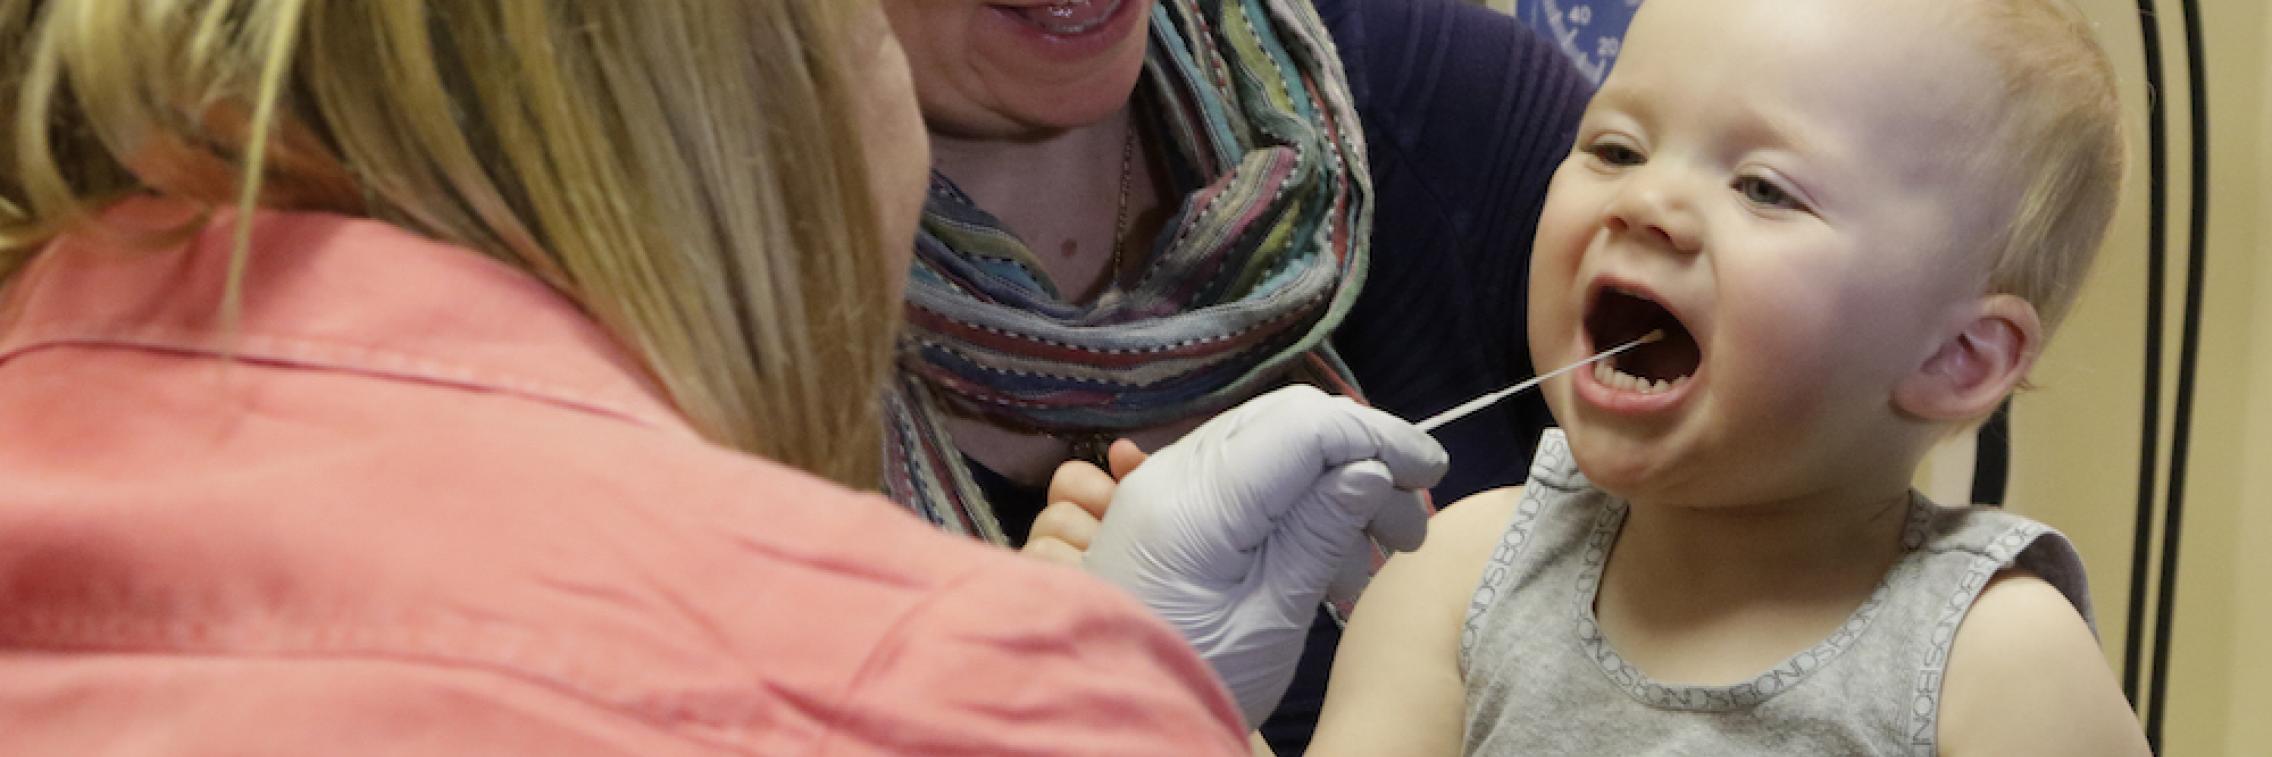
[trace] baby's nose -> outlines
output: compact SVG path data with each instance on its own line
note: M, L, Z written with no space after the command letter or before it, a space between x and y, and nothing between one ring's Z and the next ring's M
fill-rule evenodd
M1695 253L1701 249L1702 220L1690 200L1687 190L1672 180L1662 177L1632 176L1606 209L1603 225L1614 233L1639 235L1665 249L1682 253Z

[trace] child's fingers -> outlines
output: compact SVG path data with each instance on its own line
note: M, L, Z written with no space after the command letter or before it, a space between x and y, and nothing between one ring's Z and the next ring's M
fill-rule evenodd
M1082 461L1068 461L1060 465L1050 481L1047 494L1047 502L1054 503L1068 502L1077 505L1094 518L1101 518L1109 505L1118 483L1115 478L1092 464Z
M1123 479L1145 461L1150 455L1137 446L1133 441L1124 438L1115 441L1108 450L1107 455L1113 479Z
M1081 504L1069 501L1058 501L1050 504L1038 515L1029 536L1028 543L1044 539L1052 539L1084 551L1090 546L1101 523L1100 519Z
M1045 538L1028 542L1024 548L1020 550L1022 554L1049 562L1080 569L1085 556L1085 550L1076 548L1062 541L1052 538Z

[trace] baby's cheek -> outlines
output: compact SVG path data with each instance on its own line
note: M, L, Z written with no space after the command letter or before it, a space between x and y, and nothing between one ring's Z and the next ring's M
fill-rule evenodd
M1839 380L1842 348L1852 336L1841 332L1847 304L1835 293L1793 282L1762 282L1770 285L1739 292L1722 292L1718 315L1725 320L1711 358L1716 365L1732 367L1750 380L1740 382L1742 391L1771 414L1803 413L1819 399L1827 383Z
M1547 357L1534 352L1540 349L1559 349L1571 338L1581 313L1584 294L1579 272L1589 236L1578 230L1565 226L1561 228L1543 226L1532 251L1526 312L1527 335L1534 348L1533 358ZM1509 324L1519 329L1525 326Z
M1534 237L1530 257L1535 290L1541 274L1550 274L1555 280L1565 280L1576 270L1590 240L1602 226L1602 211L1607 201L1602 189L1584 174L1583 170L1566 161L1557 171L1551 182Z

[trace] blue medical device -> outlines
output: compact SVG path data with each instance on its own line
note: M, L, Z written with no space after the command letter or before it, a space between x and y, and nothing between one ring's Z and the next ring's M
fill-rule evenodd
M1518 18L1556 43L1576 63L1579 70L1597 86L1603 81L1621 52L1623 35L1642 0L1518 0L1515 13Z

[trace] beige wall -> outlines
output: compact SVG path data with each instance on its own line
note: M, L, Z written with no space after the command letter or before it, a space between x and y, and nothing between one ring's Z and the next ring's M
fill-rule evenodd
M2272 646L2262 642L2272 636L2272 571L2272 305L2258 305L2247 320L2249 376L2245 386L2247 439L2240 458L2242 496L2234 503L2242 517L2230 590L2234 610L2231 654L2226 669L2228 754L2272 746ZM2248 108L2252 99L2257 118L2253 128L2257 150L2253 192L2228 206L2233 222L2252 217L2257 223L2253 247L2240 252L2256 269L2249 291L2232 295L2256 303L2272 297L2272 219L2272 11L2257 8L2262 21L2254 39L2237 42L2241 48L2254 47L2260 53L2254 90L2237 92L2230 107Z
M2169 684L2163 748L2166 756L2262 754L2272 738L2272 648L2249 642L2272 634L2272 528L2272 388L2272 308L2253 303L2272 294L2272 261L2259 261L2272 232L2266 183L2272 152L2265 93L2272 84L2272 20L2262 0L2201 0L2210 89L2212 158L2208 273ZM2082 0L2129 80L2140 158L2125 212L2079 312L2047 355L2037 379L2045 388L2018 402L2012 499L2017 507L2073 534L2090 564L2109 662L2120 662L2137 473L2146 272L2142 56L2133 0ZM2174 396L2190 183L2182 29L2176 2L2166 2L2162 18L2172 157L2165 393ZM2165 463L2156 474L2164 486L2170 474ZM2169 405L2165 405L2165 462Z
M2014 401L2012 479L2007 498L2015 509L2048 522L2071 536L2084 557L2091 575L2101 641L2118 672L2124 641L2140 437L2145 296L2147 222L2143 53L2132 0L2081 0L2122 75L2134 155L2121 212L2082 298L2040 362L2033 378L2037 388Z

